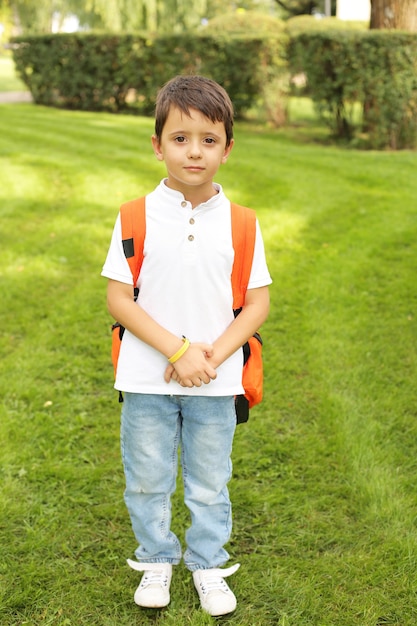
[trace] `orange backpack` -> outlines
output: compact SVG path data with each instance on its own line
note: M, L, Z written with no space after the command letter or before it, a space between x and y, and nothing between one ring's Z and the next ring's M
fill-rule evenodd
M254 210L232 203L231 204L232 239L235 254L232 272L233 308L235 316L239 314L244 304L246 292L250 276L254 251L256 232L256 216ZM146 229L145 196L123 204L120 209L123 249L132 274L135 301L138 295L137 283L143 260L143 252ZM243 346L244 361L242 377L242 382L245 393L235 397L237 423L246 422L249 417L249 409L262 401L263 387L262 341L260 334L257 331ZM115 374L117 369L117 365L124 328L117 321L112 327L112 358ZM121 393L118 400L123 401Z

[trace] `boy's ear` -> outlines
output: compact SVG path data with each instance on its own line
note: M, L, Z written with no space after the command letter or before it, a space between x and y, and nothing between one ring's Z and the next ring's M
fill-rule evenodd
M151 142L152 140L152 146L156 157L159 161L163 161L164 159L163 154L159 140L157 136L156 135L152 135Z
M234 139L231 139L230 143L225 149L222 159L222 164L226 163L234 144Z

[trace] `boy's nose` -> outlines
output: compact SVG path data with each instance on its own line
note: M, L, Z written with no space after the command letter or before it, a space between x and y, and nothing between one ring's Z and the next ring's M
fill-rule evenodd
M200 158L201 156L201 150L200 146L198 142L194 142L196 143L190 143L188 153L189 158L194 158L192 159Z

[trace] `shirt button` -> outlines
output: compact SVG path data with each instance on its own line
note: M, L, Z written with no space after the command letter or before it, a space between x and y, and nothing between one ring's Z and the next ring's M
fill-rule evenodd
M192 226L195 222L195 219L194 218L190 218L189 222Z
M188 238L189 241L193 241L194 240L194 236L193 235L189 235Z
M186 201L182 201L181 204L181 206L185 208L186 206L187 208L187 203Z

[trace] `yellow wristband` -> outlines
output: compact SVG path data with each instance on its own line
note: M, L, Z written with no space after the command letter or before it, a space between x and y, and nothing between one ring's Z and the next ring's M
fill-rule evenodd
M182 338L183 344L179 350L172 356L167 360L172 364L173 364L186 352L190 345L190 340L185 337Z

